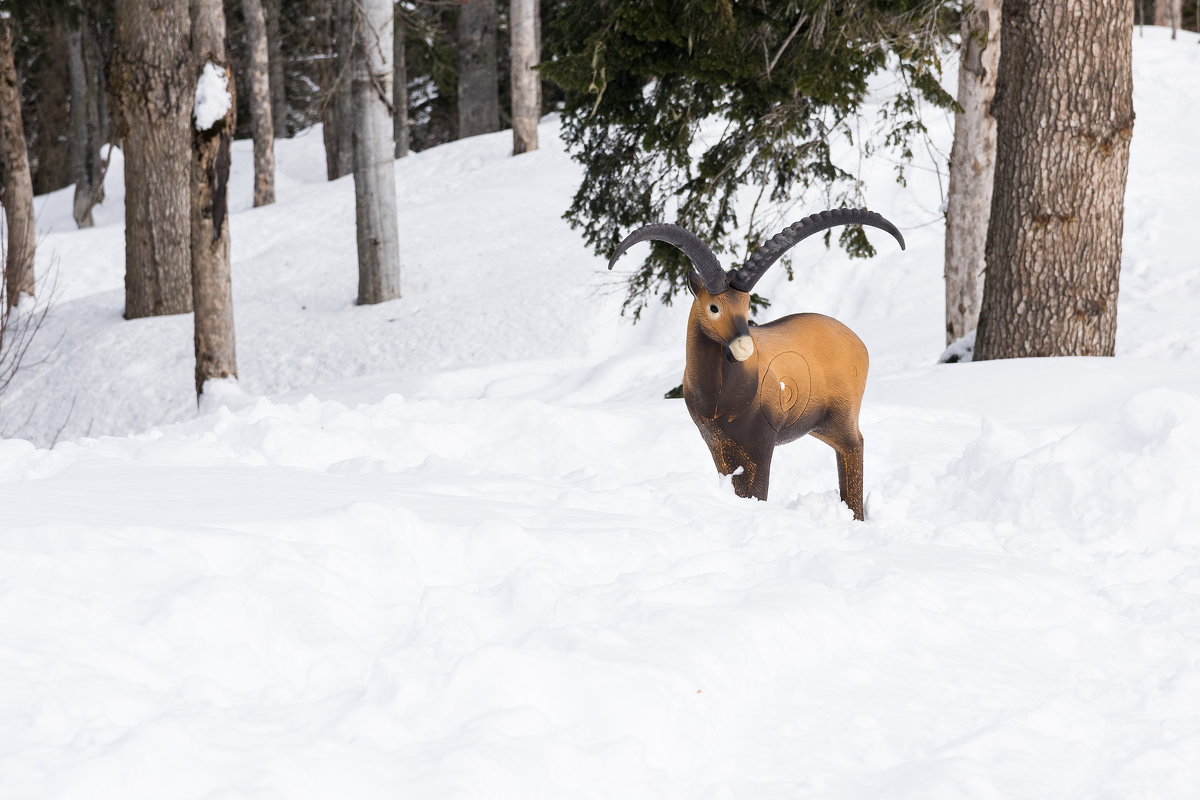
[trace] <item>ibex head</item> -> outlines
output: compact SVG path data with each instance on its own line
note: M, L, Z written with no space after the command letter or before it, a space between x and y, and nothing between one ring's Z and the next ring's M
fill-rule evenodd
M669 223L647 225L625 237L609 260L609 269L631 245L648 240L664 241L681 249L694 264L687 281L694 299L689 321L683 396L692 417L712 452L715 464L723 474L736 473L733 484L740 495L766 499L771 456L775 446L811 432L833 446L838 455L840 493L858 519L862 518L862 438L856 422L866 379L867 353L859 338L838 321L816 314L794 315L751 329L748 319L751 291L760 278L789 248L815 233L843 224L865 224L888 231L904 247L904 239L894 225L876 213L860 209L832 209L805 218L772 237L738 268L724 271L710 248L692 232Z
M689 287L694 298L692 312L695 319L694 327L705 336L726 348L729 356L736 361L745 361L754 354L754 345L749 333L750 293L731 288L715 294L710 293L696 272L689 274Z

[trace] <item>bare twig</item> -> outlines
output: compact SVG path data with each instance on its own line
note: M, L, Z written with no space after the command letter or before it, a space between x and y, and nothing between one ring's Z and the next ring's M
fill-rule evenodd
M766 74L769 81L770 74L782 55L808 18L808 14L801 14L793 28L774 56L767 65Z
M35 301L31 299L10 306L8 295L8 283L4 278L4 273L7 268L5 238L0 230L0 396L2 396L14 379L22 370L44 362L44 358L35 363L30 363L26 358L36 335L41 328L50 307L49 298L54 296L54 284L43 281L39 297L46 299ZM15 431L7 431L5 435L11 435Z

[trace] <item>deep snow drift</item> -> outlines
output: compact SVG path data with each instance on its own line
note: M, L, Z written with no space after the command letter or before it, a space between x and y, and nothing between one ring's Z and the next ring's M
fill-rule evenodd
M832 451L807 439L777 452L769 503L739 500L718 477L680 402L660 399L681 374L685 307L656 309L636 328L618 318L622 285L559 218L579 175L546 120L538 152L511 159L508 132L455 143L397 162L405 298L372 308L355 308L352 181L325 182L319 131L278 143L278 203L250 210L250 143L235 147L232 232L241 394L197 417L192 394L191 317L122 321L122 191L118 153L94 230L72 230L69 191L38 199L40 278L56 272L58 293L29 368L2 400L0 466L0 796L29 798L628 797L863 798L1193 798L1200 783L1200 294L1200 262L1187 234L1194 209L1193 131L1200 129L1200 85L1178 80L1200 68L1196 37L1149 29L1135 41L1135 129L1127 206L1117 357L934 365L943 345L938 176L915 168L901 189L884 158L871 166L868 204L898 222L910 244L903 254L873 231L881 255L864 263L806 242L794 251L795 283L777 271L761 284L777 312L820 310L848 322L871 348L872 372L863 414L868 522L856 524L838 500ZM938 145L948 149L949 125L930 119Z

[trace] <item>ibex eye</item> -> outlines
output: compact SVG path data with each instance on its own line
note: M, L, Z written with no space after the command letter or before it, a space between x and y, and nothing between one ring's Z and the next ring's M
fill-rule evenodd
M708 308L711 314L715 315L719 313L719 309L717 305L713 304Z

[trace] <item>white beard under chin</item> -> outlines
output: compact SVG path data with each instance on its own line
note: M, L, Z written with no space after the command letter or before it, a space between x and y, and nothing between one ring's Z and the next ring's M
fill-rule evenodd
M754 351L754 347L753 340L748 336L740 336L729 343L729 349L734 358L739 361L744 361L750 357Z

